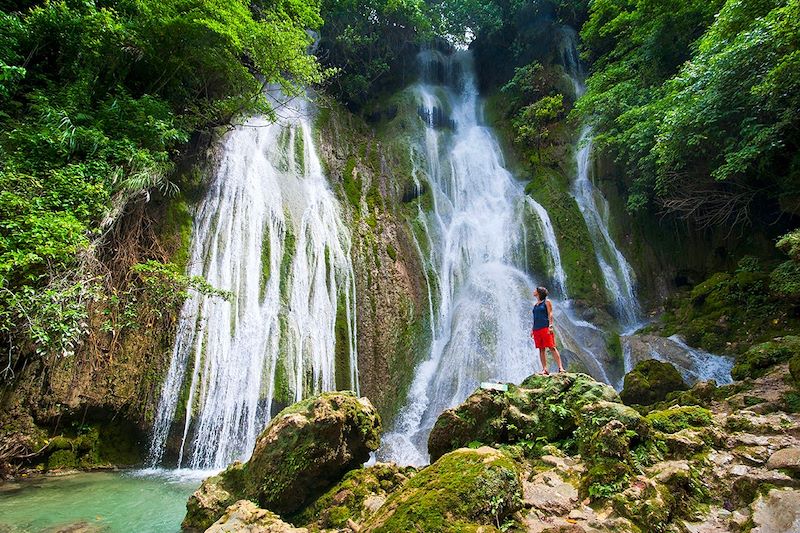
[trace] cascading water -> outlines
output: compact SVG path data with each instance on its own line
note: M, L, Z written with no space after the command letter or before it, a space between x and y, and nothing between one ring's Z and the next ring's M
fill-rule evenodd
M603 277L605 288L612 302L621 326L624 330L631 332L641 326L641 310L635 292L635 276L632 268L618 248L609 231L609 208L606 200L590 179L590 168L593 130L587 126L582 129L579 139L576 155L576 176L572 186L572 194L586 223ZM561 42L561 56L566 72L570 75L577 98L585 93L584 76L577 53L575 31L564 27Z
M252 118L226 135L219 168L195 216L188 274L205 278L213 287L232 292L230 300L193 293L183 305L171 364L161 393L149 458L152 465L160 464L174 420L184 420L177 467L220 469L235 459L246 459L252 451L257 436L273 413L276 396L287 402L338 386L358 389L355 341L355 287L350 258L350 236L342 221L339 206L327 184L313 140L310 115L313 111L306 98L297 98L280 106L280 119L274 123L263 117ZM336 375L336 342L337 312L349 339L347 375Z
M426 261L436 281L430 301L434 302L432 341L429 356L417 369L405 405L396 418L394 430L386 435L378 457L406 464L427 463L426 438L440 412L461 402L484 380L519 382L538 368L529 334L531 297L535 282L524 268L523 211L529 208L539 220L559 285L563 286L565 280L552 227L544 209L527 199L522 186L505 168L501 150L490 129L481 124L482 103L479 99L469 52L462 51L447 55L435 49L421 52L422 82L411 88L425 124L415 162L415 176L426 175L433 206L431 213L419 212L432 255ZM597 379L608 379L594 355L605 348L601 333L588 324L574 324L566 307L556 300L556 318L564 350L583 363Z

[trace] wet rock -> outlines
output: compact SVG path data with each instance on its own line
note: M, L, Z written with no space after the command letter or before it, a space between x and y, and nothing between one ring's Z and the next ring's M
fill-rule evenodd
M421 471L390 496L372 517L363 524L363 531L495 531L493 526L499 524L522 507L522 487L515 463L503 453L490 447L482 447L477 449L461 449L445 454L434 463Z
M653 359L649 359L638 363L629 373L625 375L623 388L620 394L622 401L626 404L649 405L666 399L667 393L689 389L678 371L671 364Z
M247 500L239 500L225 510L221 518L207 529L205 533L309 533L307 528L296 528L280 519L278 515L267 510L261 509L252 502Z
M767 464L767 468L774 469L781 469L788 470L795 473L800 473L800 447L787 447L773 453L769 458Z
M550 376L530 376L519 387L509 384L508 392L485 390L478 390L459 406L444 412L437 421L429 436L428 449L433 462L445 453L476 441L486 444L514 443L523 440L534 440L539 437L554 441L570 436L576 428L584 406L599 401L619 402L619 398L612 387L598 382L586 374L564 373Z
M780 490L772 489L767 495L759 497L752 505L753 512L752 516L753 528L750 533L800 532L800 490Z

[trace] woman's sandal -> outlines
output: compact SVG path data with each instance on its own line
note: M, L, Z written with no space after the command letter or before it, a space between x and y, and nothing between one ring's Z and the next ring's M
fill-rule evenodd
M548 370L544 369L546 370L540 371L542 372L537 373L537 375L546 376L550 375Z

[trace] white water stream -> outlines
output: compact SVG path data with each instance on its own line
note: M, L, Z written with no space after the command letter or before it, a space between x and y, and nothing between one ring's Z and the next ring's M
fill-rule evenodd
M586 223L597 260L601 270L606 291L614 308L621 327L626 332L631 333L642 326L642 313L635 291L636 284L634 271L616 244L610 233L609 226L609 206L603 194L596 188L591 179L592 128L586 126L581 131L576 152L576 174L572 186L572 194ZM573 29L563 28L561 46L562 62L567 73L571 78L577 99L585 93L584 79L585 75L581 67L576 45L577 37Z
M279 108L280 119L274 123L261 116L249 120L225 136L220 164L195 216L188 274L203 276L213 287L232 292L230 301L194 293L183 305L171 362L154 425L149 463L160 464L170 435L180 440L177 468L220 469L235 459L248 459L258 435L273 413L276 396L289 403L332 388L358 388L355 340L355 288L350 255L350 235L341 218L339 206L327 183L313 140L311 122L312 107L305 98L297 98ZM336 376L336 343L337 309L347 330L349 363L345 375Z
M557 294L562 291L566 281L553 229L545 210L525 195L522 184L506 169L498 142L489 128L482 123L483 104L478 95L470 54L466 50L448 55L432 49L419 54L423 80L412 88L424 125L418 157L414 158L416 176L426 176L434 210L420 215L432 254L426 259L437 282L431 287L434 316L433 338L428 357L417 367L406 403L398 415L393 430L384 436L379 458L406 464L427 463L427 435L442 411L463 401L484 380L519 382L540 368L529 336L531 299L535 281L524 269L524 209L531 210L550 254ZM608 379L595 354L604 349L600 332L589 324L577 324L566 306L554 300L562 345L598 379Z

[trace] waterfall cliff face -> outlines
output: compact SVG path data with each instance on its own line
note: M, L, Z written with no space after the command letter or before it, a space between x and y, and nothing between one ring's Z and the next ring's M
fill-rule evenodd
M426 442L429 431L442 411L463 401L484 380L518 382L540 368L529 334L532 292L538 281L548 278L547 274L525 272L524 231L538 231L549 250L556 295L563 291L565 279L552 226L545 210L525 195L522 185L506 169L498 142L489 128L482 123L483 104L479 99L469 52L457 52L448 55L432 49L420 53L421 82L411 88L416 99L424 127L414 158L416 176L425 176L433 210L419 214L430 254L428 279L433 320L431 348L426 360L418 366L405 405L397 416L394 430L385 436L380 457L404 463L422 464L427 461ZM574 357L600 379L607 377L595 354L603 350L600 332L589 324L572 320L567 307L556 300L556 318L567 358ZM538 228L524 228L527 209Z
M596 258L599 264L607 294L614 308L621 327L625 330L632 331L641 326L641 311L635 291L635 273L611 236L609 228L609 209L607 201L591 180L592 129L588 126L581 129L576 152L576 172L572 187L572 194L576 201L589 231ZM563 28L560 42L562 63L573 84L576 99L585 93L584 74L577 51L577 36L572 28Z
M231 292L230 299L193 294L182 309L169 372L163 387L151 445L150 463L160 464L170 432L181 440L177 467L222 468L235 459L247 459L258 435L276 409L311 394L327 390L358 387L355 341L355 292L350 254L350 234L342 220L339 206L326 181L314 143L311 124L313 109L306 99L298 98L277 107L277 122L258 116L235 128L224 140L221 162L195 216L188 274L203 276L213 287ZM348 345L337 349L337 329ZM336 360L337 352L344 354L345 362Z

